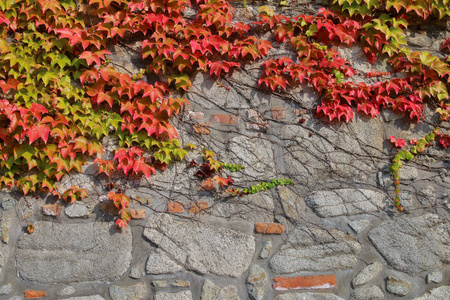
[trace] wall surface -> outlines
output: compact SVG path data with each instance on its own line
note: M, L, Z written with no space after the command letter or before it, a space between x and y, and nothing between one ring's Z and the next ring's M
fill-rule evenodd
M257 89L261 63L254 63L219 80L199 72L192 77L193 88L185 95L191 104L174 122L183 145L189 142L198 145L198 150L190 152L186 160L170 165L167 170L149 178L118 178L116 184L132 199L133 219L122 232L115 230L114 218L108 214L108 205L100 202L107 193L108 179L98 174L94 163L84 166L83 173L64 178L60 184L61 191L75 184L89 191L89 197L72 205L60 205L51 198L24 196L12 191L1 194L0 243L0 299L24 299L28 291L45 292L47 299L181 299L276 299L280 300L309 299L450 299L450 151L431 147L401 169L401 199L406 212L400 214L393 205L394 187L388 167L396 151L388 140L391 135L405 139L421 138L432 130L437 117L432 106L426 104L423 123L413 123L387 109L373 119L356 115L350 124L327 123L312 117L320 96L305 85L280 94ZM235 198L218 186L201 190L202 181L193 175L199 167L187 167L190 160L202 164L201 147L212 149L221 161L245 165L245 169L231 174L237 188L277 178L289 178L296 184ZM426 50L443 58L439 51L444 39L450 36L447 24L434 24L419 31L408 30L408 48ZM353 80L374 83L376 79L364 77L370 71L390 71L383 60L371 66L361 48L336 47L339 52L359 73ZM133 51L116 46L110 61L132 73L137 73L143 63ZM285 14L316 13L322 2L299 0L286 6L272 5ZM237 20L251 20L261 3L235 3ZM276 47L269 55L269 59L284 56L295 58L295 53L287 47L273 42ZM25 233L26 222L35 224L34 234ZM103 143L112 150L118 142L110 138ZM196 14L187 9L184 14ZM141 48L137 41L132 47Z

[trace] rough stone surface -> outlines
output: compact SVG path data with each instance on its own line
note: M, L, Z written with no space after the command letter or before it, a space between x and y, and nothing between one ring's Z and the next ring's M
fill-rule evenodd
M380 273L383 268L382 264L378 262L376 262L369 265L368 265L361 270L357 274L352 281L352 285L355 287L366 284L372 280Z
M155 287L159 287L161 288L166 287L168 286L168 282L164 280L154 280L156 281L152 281L152 285Z
M8 285L4 285L0 287L0 295L8 295L10 292L11 294L12 288L11 284L6 284Z
M352 228L352 230L358 234L359 234L365 230L370 224L370 221L368 220L360 220L356 221L352 221L347 224Z
M2 209L6 211L7 210L11 209L11 208L15 207L18 201L14 199L10 198L5 198L7 199L3 199L1 203Z
M178 292L177 293L163 292L157 292L154 299L157 300L193 300L191 291L187 290L184 291Z
M442 286L433 289L423 295L419 297L413 298L413 300L446 300L450 299L450 286Z
M287 293L276 296L276 300L343 300L345 299L338 296L330 293L319 293L307 292L305 293Z
M66 215L71 218L87 218L90 216L91 212L88 208L86 204L77 202L76 202L64 209Z
M426 278L426 282L429 283L438 283L442 282L443 278L443 276L442 272L436 271L434 272L430 272L432 273L427 274Z
M146 266L146 273L149 274L155 274L153 275L174 273L178 271L183 270L183 267L178 264L168 257L166 253L158 249L151 252L148 258Z
M94 295L90 296L86 296L74 297L66 298L63 300L105 300L104 298L99 295Z
M201 300L239 300L237 287L230 285L222 288L216 285L211 281L207 279L206 279L204 284L203 284L201 296Z
M138 266L133 267L130 271L129 277L135 279L140 279L143 274L143 266L140 265Z
M265 258L269 257L271 255L272 247L272 242L270 241L265 241L262 248L260 255L260 258L264 259Z
M407 273L411 275L415 275L423 271L439 268L450 261L450 250L449 246L450 240L449 232L450 228L448 221L434 214L426 214L418 217L406 217L384 222L369 232L369 239L392 268Z
M176 287L190 287L190 283L189 281L177 280L176 281L171 283L171 286Z
M249 266L255 250L255 244L254 237L232 230L216 226L201 224L194 221L181 221L175 220L171 215L159 214L148 220L144 234L147 239L158 246L179 263L184 265L186 269L196 271L203 274L210 272L215 274L236 277L240 276Z
M353 290L350 296L350 300L368 300L381 299L385 299L385 295L380 287L376 286L369 286L371 287L366 287L360 288Z
M140 299L147 299L147 293L148 293L146 285L143 282L138 284L130 286L120 286L114 285L109 288L110 295L113 300L119 300Z
M11 218L7 216L3 216L0 220L0 236L3 243L8 244L9 240L9 231L11 224Z
M411 283L405 280L401 279L391 276L390 275L387 279L386 284L386 290L391 293L395 295L402 296L406 296L409 292L411 288Z
M73 294L77 291L76 290L75 288L71 286L68 286L64 288L57 292L58 296L68 296Z
M304 271L323 271L352 268L357 262L361 247L360 243L350 236L339 230L335 229L326 230L312 227L300 226L293 229L288 236L286 242L272 258L268 263L274 272L282 274Z
M258 265L252 265L250 268L249 274L246 281L248 293L249 293L250 299L259 300L265 299L264 298L264 290L268 282L268 278L267 274L263 268Z
M337 189L339 190L327 191L320 191L310 194L305 200L307 205L311 207L320 217L331 217L343 215L353 215L378 211L386 206L387 202L383 194L374 191L361 189Z
M277 187L283 209L286 215L291 219L296 220L298 217L298 203L295 201L299 199L298 198L290 189L289 191L289 188L285 186L281 186Z
M118 233L110 223L59 224L50 222L36 222L34 233L29 235L23 235L17 246L16 257L18 273L22 279L38 283L78 282L89 281L112 281L117 279L129 268L131 260L132 238L129 228Z

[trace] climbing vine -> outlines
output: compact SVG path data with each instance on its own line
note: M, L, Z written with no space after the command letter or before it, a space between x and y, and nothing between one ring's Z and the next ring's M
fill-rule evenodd
M88 160L99 164L99 172L109 177L116 172L131 175L151 176L175 160L183 160L193 145L182 146L171 120L189 102L181 96L192 86L189 76L201 70L215 77L224 76L246 63L265 58L272 48L271 42L256 37L255 32L272 31L278 43L287 43L298 54L295 60L286 57L264 60L258 85L272 91L283 91L298 85L311 85L322 97L315 116L329 120L349 123L357 112L374 118L383 109L391 109L419 122L422 118L424 101L433 101L441 120L449 120L448 88L450 70L448 62L426 52L413 51L406 47L404 29L414 23L432 19L447 19L450 15L449 0L435 0L333 0L331 9L321 9L316 16L306 15L291 17L276 15L269 7L262 7L256 21L247 23L233 21L234 9L227 0L8 0L0 2L0 183L4 186L17 188L25 194L32 192L51 192L69 202L85 197L85 191L74 186L61 195L56 190L56 183L72 171L79 172ZM357 72L331 47L336 44L350 46L360 43L370 62L374 63L380 55L386 56L395 73L405 73L406 77L381 80L373 85L349 81ZM112 45L125 45L129 40L142 41L141 57L148 67L131 76L116 69L108 58ZM201 165L200 172L224 169L239 171L243 166L217 162L212 155L204 152L205 164ZM129 217L124 194L108 194L122 215L117 224L125 227ZM102 138L114 135L120 143L111 161L105 158ZM434 137L443 148L449 145L449 134L434 132ZM399 162L411 156L394 158L393 172L397 182ZM195 18L186 18L183 12L188 5L197 10ZM221 186L233 184L232 178L214 177ZM265 189L289 181L275 181L250 190ZM450 39L442 44L442 51L450 51ZM391 73L370 73L369 77L385 77ZM396 207L402 208L396 197Z

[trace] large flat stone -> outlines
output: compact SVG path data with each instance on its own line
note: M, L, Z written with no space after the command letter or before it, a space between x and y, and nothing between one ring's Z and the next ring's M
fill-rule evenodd
M446 300L450 299L450 286L442 286L433 289L423 295L419 297L414 298L413 300Z
M132 242L132 235L129 229L118 232L112 224L102 223L68 224L58 224L50 222L36 222L33 234L24 235L17 244L16 261L19 276L25 280L37 283L64 283L98 281L109 282L116 280L129 268L131 260Z
M247 270L252 260L255 249L255 241L253 236L241 233L237 231L217 226L207 225L194 221L178 221L171 216L166 214L157 214L149 219L144 232L144 236L151 242L163 250L174 260L189 270L195 271L203 274L208 273L213 273L218 275L238 277Z
M381 209L386 206L387 202L384 195L382 193L363 189L336 189L338 190L326 191L319 191L309 194L305 200L307 205L311 207L318 216L323 217L331 217L343 215L355 215L365 213L374 212Z
M446 263L450 262L450 225L448 221L434 214L427 214L417 217L406 216L395 220L386 221L373 229L369 233L369 239L392 268L412 275L416 275L420 272L440 268Z
M347 269L351 268L356 265L361 248L361 244L353 237L339 230L335 229L326 230L314 227L298 226L288 236L285 244L281 246L279 250L268 263L275 273L284 274L305 271L323 271Z

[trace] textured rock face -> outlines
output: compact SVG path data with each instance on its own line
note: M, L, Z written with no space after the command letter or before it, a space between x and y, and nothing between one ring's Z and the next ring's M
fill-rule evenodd
M238 289L234 286L227 286L222 288L216 285L211 281L209 280L205 280L205 282L202 288L201 299L202 300L239 300L239 298L237 294L238 293Z
M311 207L315 212L315 213L321 217L331 217L343 215L353 215L372 212L379 210L386 206L387 202L383 194L371 190L355 189L337 189L339 190L327 191L320 191L310 194L305 200L307 205Z
M155 251L151 252L147 261L146 268L146 274L154 274L156 275L161 274L165 274L174 273L178 271L183 270L182 266L179 265L169 258L165 253L158 249Z
M19 275L22 279L38 283L44 283L102 281L110 282L120 277L130 267L132 244L132 237L129 229L117 233L111 224L103 223L73 224L59 224L48 222L36 222L34 234L24 235L18 243L16 254L17 267Z
M268 277L267 274L263 268L262 268L258 265L253 265L250 269L248 278L246 280L248 292L250 297L250 299L256 300L260 300L264 299L264 290L266 286L268 281Z
M383 267L381 263L377 262L374 263L369 265L365 267L361 270L359 272L355 277L352 282L352 285L355 287L366 284L367 283L376 277L381 271Z
M154 300L193 300L191 291L187 290L186 291L176 292L178 293L160 292L156 293Z
M110 287L109 290L112 299L115 300L142 299L146 299L147 293L147 288L145 284L146 283L140 283L135 285L129 286L123 286L125 287L115 285Z
M414 298L413 300L446 300L450 299L450 286L440 286L442 287L435 288L431 290L423 295L419 297Z
M406 296L409 292L411 288L411 283L405 280L391 276L389 276L386 281L386 290L391 293L398 296Z
M213 273L219 275L238 277L248 268L253 257L255 249L255 244L254 237L232 230L219 227L201 224L194 221L178 221L168 215L163 214L159 214L149 220L144 231L144 236L151 242L155 244L163 250L179 263L185 266L186 269L196 271L200 273Z
M383 292L380 287L376 286L371 286L369 287L359 288L353 291L352 292L350 296L350 300L368 300L381 299L385 299L385 296Z
M347 269L353 267L357 262L358 256L361 250L361 245L351 236L347 235L343 232L336 229L325 230L317 228L300 226L294 229L288 236L287 241L272 258L269 263L273 271L280 274L284 274L302 271L324 271L336 269Z
M449 237L450 226L448 221L434 214L427 214L417 217L400 218L394 221L388 221L384 222L369 232L369 239L392 268L407 273L411 275L415 275L423 271L439 268L450 261L450 235Z

